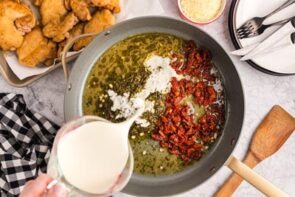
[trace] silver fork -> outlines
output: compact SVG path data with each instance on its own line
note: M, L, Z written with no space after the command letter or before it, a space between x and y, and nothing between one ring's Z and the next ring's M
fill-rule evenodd
M240 31L237 35L239 39L248 38L260 35L261 34L268 28L271 26L278 25L282 25L288 22L293 18L295 17L291 17L286 19L285 19L281 21L276 22L271 24L266 25L262 25L259 27L258 28L254 27L251 29L246 29L242 31Z
M248 36L252 37L256 35L255 34L252 36L251 32L255 32L264 24L262 24L264 20L278 12L292 4L295 3L295 0L289 0L283 4L276 9L274 11L263 17L255 17L245 22L242 26L238 28L236 33L237 33L239 39L248 38ZM267 27L263 30L264 31ZM274 25L273 23L272 25Z

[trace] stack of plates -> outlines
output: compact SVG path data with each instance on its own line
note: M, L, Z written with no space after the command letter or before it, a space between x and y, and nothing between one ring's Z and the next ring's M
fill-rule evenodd
M229 14L229 29L231 38L236 50L258 42L263 40L280 27L278 26L273 26L268 29L261 35L256 37L243 39L239 39L236 33L236 29L242 25L247 20L257 16L262 17L274 10L285 2L287 0L278 0L274 1L264 0L233 0L232 3ZM255 68L263 72L274 75L286 75L295 74L295 44L294 47L287 50L282 50L270 53L266 55L249 60L248 63ZM273 22L279 18L283 17L284 18L294 13L295 8L295 4L294 4L277 14L270 18L264 21L265 23L269 23ZM286 65L286 59L288 63Z

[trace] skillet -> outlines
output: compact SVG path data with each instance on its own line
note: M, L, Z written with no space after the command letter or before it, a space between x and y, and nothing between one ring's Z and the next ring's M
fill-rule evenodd
M99 34L85 50L81 54L73 66L67 85L67 89L65 95L65 117L66 121L82 115L82 96L87 77L94 64L103 53L114 44L128 37L136 34L152 32L158 32L170 34L186 39L194 40L198 46L203 46L209 49L213 56L213 61L221 76L224 88L226 101L226 110L225 114L226 120L222 134L210 150L201 160L191 167L179 173L169 176L145 176L133 174L130 181L122 192L137 196L164 196L177 194L191 189L202 183L211 177L216 171L222 167L230 156L239 138L243 123L244 113L244 99L242 85L236 69L230 58L222 47L210 36L198 28L187 23L170 18L155 16L150 17L142 17L122 22L107 30Z

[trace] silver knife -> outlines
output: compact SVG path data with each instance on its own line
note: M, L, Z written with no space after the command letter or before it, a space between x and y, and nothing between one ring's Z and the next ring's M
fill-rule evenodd
M237 50L229 52L233 55L240 56L243 56L249 53L259 45L259 43L255 43L253 44L252 44L248 46L241 48Z
M285 47L289 47L291 45L295 44L295 32L291 33L291 35L289 35L283 38L271 48L265 50L259 53L254 55L254 56L251 57L254 58L262 56L272 52L278 51L284 49Z
M295 31L295 18L294 18L289 22L287 23L271 35L263 41L242 58L240 59L243 61L248 60L252 58L256 55L264 51L264 50L268 50L271 48L283 38Z

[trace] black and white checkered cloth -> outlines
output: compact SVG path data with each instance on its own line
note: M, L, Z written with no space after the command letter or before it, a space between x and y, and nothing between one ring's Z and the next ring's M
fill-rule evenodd
M46 172L47 163L49 158L51 148L58 126L49 121L44 117L37 113L30 111L27 107L22 96L14 94L0 94L0 170L0 182L1 196L18 196L25 183L25 182L36 177L40 172Z

